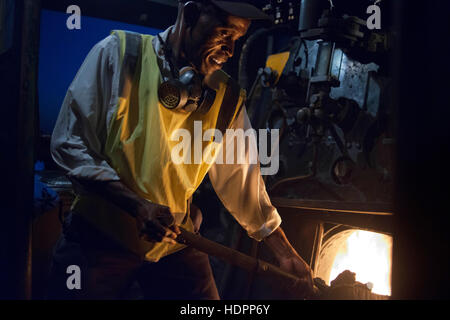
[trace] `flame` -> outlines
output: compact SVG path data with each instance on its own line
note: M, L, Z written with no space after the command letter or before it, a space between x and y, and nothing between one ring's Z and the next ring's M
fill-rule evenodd
M349 270L356 273L356 281L363 283L369 283L373 284L372 292L378 294L387 295L391 295L391 278L392 256L392 237L386 235L360 230L356 230L350 234L342 247L335 257L329 279L329 283L336 278L342 271Z

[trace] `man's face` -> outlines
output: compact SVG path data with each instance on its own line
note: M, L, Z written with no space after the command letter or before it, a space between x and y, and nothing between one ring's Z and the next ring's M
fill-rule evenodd
M233 56L234 52L235 42L241 37L246 34L250 24L250 20L233 16L222 15L217 9L211 12L201 14L197 23L193 29L185 45L186 57L204 76L222 68L223 64L227 62L227 60Z

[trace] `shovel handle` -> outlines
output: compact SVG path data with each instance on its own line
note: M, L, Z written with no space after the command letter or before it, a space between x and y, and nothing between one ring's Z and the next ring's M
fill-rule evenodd
M309 285L308 281L300 278L272 264L249 256L238 251L205 238L198 234L195 234L180 227L181 234L177 238L178 242L192 247L207 254L221 259L235 266L237 266L250 272L254 272L259 275L263 275L267 278L277 283L282 285L291 292L296 292L296 295L301 296L305 298L307 294L307 289Z

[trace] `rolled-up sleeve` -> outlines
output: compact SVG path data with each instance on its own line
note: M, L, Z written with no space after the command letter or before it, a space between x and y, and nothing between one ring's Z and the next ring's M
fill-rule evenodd
M61 168L65 170L68 176L92 180L107 181L120 180L116 172L112 169L103 153L109 122L117 104L119 56L118 42L116 37L110 36L95 45L85 59L69 88L62 105L51 139L51 153L54 160Z
M250 156L251 148L246 147L245 156L246 160L244 164L228 164L214 163L209 171L209 177L215 191L224 205L242 227L247 231L248 235L256 240L260 241L269 235L281 225L281 218L275 207L271 203L270 199L267 193L265 185L261 175L259 161L250 161ZM245 131L252 128L245 108L242 108L241 112L234 122L231 129L242 129ZM226 149L233 147L231 139L226 140L227 134L223 139L223 151L225 156Z

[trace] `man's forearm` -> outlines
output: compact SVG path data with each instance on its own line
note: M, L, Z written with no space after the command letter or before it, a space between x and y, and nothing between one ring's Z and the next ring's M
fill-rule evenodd
M72 181L79 184L86 190L90 192L101 196L108 201L114 204L131 215L135 217L137 210L143 203L144 199L139 196L120 181L99 181L76 179L72 178Z
M269 247L274 254L278 259L289 258L297 254L295 249L292 246L288 240L284 232L281 227L279 227L271 233L268 237L263 240Z

